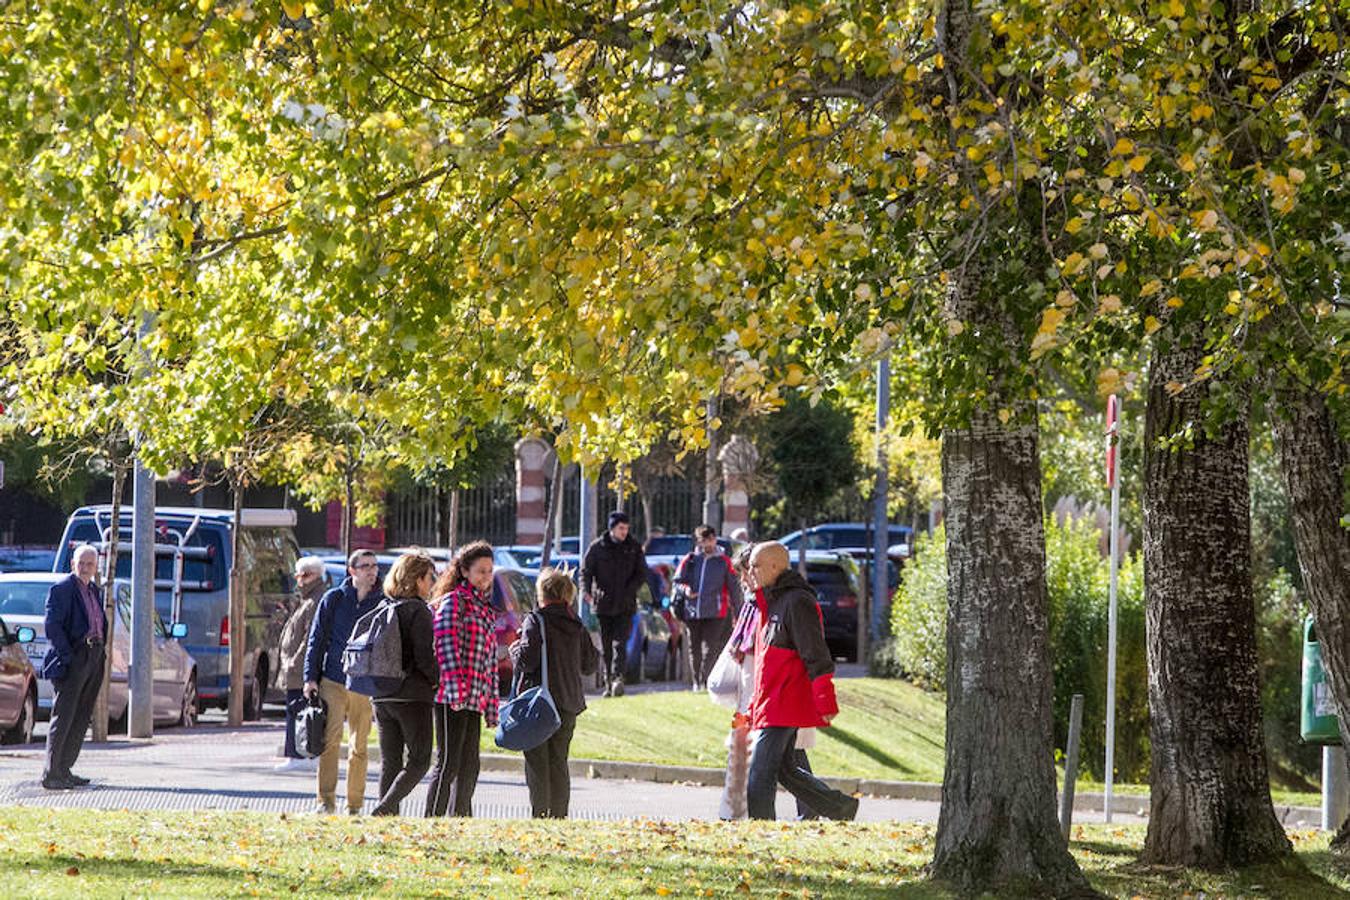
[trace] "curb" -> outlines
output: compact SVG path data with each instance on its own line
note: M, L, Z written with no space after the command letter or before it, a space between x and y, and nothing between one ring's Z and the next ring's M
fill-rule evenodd
M721 787L724 783L725 770L720 768L685 766L579 758L571 758L568 769L573 777ZM940 803L942 785L929 782L914 782L820 776L823 781L842 792L889 799ZM1321 824L1321 809L1310 807L1275 805L1275 814L1284 827L1319 828ZM481 771L524 773L524 760L520 754L483 753L480 757ZM1148 818L1150 800L1148 794L1116 794L1113 798L1113 812L1139 818ZM1105 796L1100 793L1077 793L1074 799L1074 811L1089 812L1103 810ZM347 756L344 742L341 757Z

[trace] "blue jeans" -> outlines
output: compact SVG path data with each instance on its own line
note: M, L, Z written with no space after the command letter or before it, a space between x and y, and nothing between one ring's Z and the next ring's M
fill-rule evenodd
M303 691L299 689L287 689L285 702L286 720L286 726L284 756L288 758L302 758L296 750L295 743L295 728L297 712L301 708L300 703L303 699Z
M747 790L748 812L751 819L776 819L775 801L777 784L781 783L801 803L820 815L830 819L851 820L857 813L857 800L831 787L800 766L795 746L797 731L796 727L766 727L755 733L751 754Z

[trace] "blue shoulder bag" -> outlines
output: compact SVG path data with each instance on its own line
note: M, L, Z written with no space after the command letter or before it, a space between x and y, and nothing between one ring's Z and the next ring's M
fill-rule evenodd
M519 687L523 677L523 672L517 672L513 681L511 698L501 707L495 738L497 746L510 750L525 751L533 749L547 741L560 727L561 720L548 687L548 668L546 624L540 616L538 622L541 638L541 685L520 692Z

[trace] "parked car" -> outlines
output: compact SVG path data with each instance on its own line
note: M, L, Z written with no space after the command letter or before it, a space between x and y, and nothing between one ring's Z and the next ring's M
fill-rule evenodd
M181 623L167 627L157 611L154 618L153 704L154 719L157 724L195 725L198 716L197 663L179 642L188 634L188 625ZM40 668L50 646L45 634L45 601L51 587L68 576L61 573L11 573L0 575L0 616L12 624L30 627L36 637L25 647L34 665ZM113 730L123 730L129 704L128 677L130 654L131 603L129 582L119 580L116 584L118 619L112 630L112 659L108 701L110 725ZM53 688L49 679L37 677L37 719L49 719L53 698Z
M31 744L37 713L37 676L26 649L34 641L35 633L31 627L12 623L0 612L0 744Z
M509 695L514 672L509 652L509 646L518 639L524 619L536 607L535 576L516 568L499 567L494 564L493 583L491 602L497 614L495 630L496 634L496 660L500 695L505 696Z
M846 550L856 557L870 555L874 545L874 531L869 523L824 523L793 532L779 539L789 550L796 551L802 543L807 550ZM908 526L890 524L888 528L888 555L908 556L913 538L913 529Z
M197 690L200 705L227 708L230 688L229 676L231 536L235 525L233 511L190 507L160 507L155 514L155 608L165 621L186 623L189 631L185 648L195 659L198 667ZM294 536L295 511L287 509L244 509L241 516L240 563L246 607L243 700L245 719L259 719L264 701L283 702L285 689L274 682L279 668L278 643L294 594L293 572L298 550ZM103 505L78 508L70 517L52 570L63 575L69 571L71 550L84 541L100 547L111 522L111 507ZM129 581L132 568L131 538L132 512L124 506L121 513L117 579Z
M0 572L46 572L51 571L57 548L46 546L0 546Z
M821 612L824 633L832 654L852 661L857 659L857 638L859 599L862 594L862 576L860 564L845 551L808 551L806 555L806 579L815 591ZM793 564L797 562L794 553Z

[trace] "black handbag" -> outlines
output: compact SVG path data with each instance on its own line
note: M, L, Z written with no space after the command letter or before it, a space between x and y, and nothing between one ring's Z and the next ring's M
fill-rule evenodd
M302 698L294 702L299 708L294 719L294 743L296 751L302 758L315 758L321 755L325 748L325 736L328 718L327 704L317 694L308 699Z

